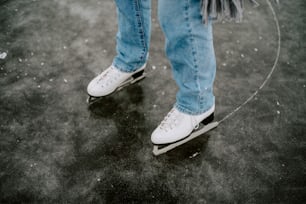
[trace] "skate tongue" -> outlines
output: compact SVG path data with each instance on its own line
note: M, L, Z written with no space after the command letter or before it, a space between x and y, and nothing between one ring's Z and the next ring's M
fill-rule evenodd
M115 67L111 66L104 74L102 74L99 80L99 81L103 80L105 82L102 85L102 86L107 85L113 81L114 80L116 80L119 73L119 72Z
M180 115L178 111L174 108L167 114L167 115L161 123L160 128L164 130L166 130L173 129L176 124L178 120Z

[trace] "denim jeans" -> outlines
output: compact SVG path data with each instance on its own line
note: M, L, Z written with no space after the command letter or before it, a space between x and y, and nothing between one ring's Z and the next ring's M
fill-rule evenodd
M201 0L158 0L158 15L160 24L165 36L166 41L165 49L172 68L174 78L179 88L176 98L175 107L181 112L193 115L201 114L213 106L215 102L213 91L213 85L216 69L216 63L213 42L212 23L203 24L200 7ZM146 63L150 43L151 19L151 0L116 0L118 19L117 48L117 56L114 58L113 65L120 70L126 72L133 72Z

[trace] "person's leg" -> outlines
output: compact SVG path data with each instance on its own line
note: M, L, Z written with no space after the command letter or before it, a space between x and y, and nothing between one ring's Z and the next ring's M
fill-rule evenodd
M201 121L207 124L213 120L214 106L213 84L215 75L216 67L215 57L213 45L212 28L211 21L204 25L202 21L200 0L159 0L158 10L161 27L165 34L166 40L166 53L170 61L173 71L174 78L179 88L176 99L176 102L174 107L152 134L151 139L154 144L169 144L180 140L188 136L193 130L198 128Z
M151 0L116 0L118 23L118 29L116 41L117 45L116 46L117 54L113 61L112 65L97 76L88 84L87 91L90 97L89 102L92 98L105 96L112 93L119 88L128 84L136 82L144 77L143 71L147 59L150 41L151 17Z
M114 66L121 71L126 72L133 72L146 63L147 57L149 49L150 40L151 20L151 0L116 0L117 11L118 21L118 29L117 36L116 40L117 46L116 45L117 55L113 61L113 66Z
M203 25L200 7L200 0L159 0L158 9L160 23L166 37L166 52L172 66L174 78L179 88L176 99L177 99L175 106L179 111L193 115L197 115L206 111L214 105L213 85L216 68L216 63L213 44L213 38L211 21Z

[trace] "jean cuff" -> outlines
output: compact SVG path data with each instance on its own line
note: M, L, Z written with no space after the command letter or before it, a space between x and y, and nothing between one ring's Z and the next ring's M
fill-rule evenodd
M183 113L190 115L200 115L204 113L214 106L214 104L213 104L207 108L206 108L202 110L193 111L183 107L177 103L174 106L177 110Z

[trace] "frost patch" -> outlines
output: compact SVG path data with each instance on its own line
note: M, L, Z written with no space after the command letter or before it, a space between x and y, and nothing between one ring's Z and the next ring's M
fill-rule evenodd
M7 53L5 52L0 52L0 59L5 59L7 57Z

